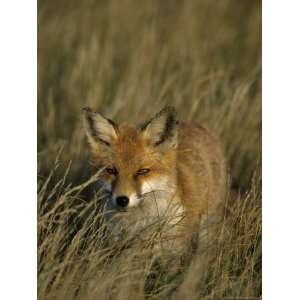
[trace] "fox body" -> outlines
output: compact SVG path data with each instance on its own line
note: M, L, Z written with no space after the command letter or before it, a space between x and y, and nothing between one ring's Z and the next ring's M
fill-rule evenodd
M84 125L90 146L92 163L98 168L103 168L99 181L101 185L110 195L105 209L113 225L112 229L117 235L124 232L120 229L140 228L158 219L167 223L172 226L168 240L177 237L190 237L202 218L217 211L224 199L226 183L226 172L225 161L218 142L207 129L200 126L178 122L176 112L172 107L166 107L146 123L138 127L125 124L119 125L88 108L84 109Z

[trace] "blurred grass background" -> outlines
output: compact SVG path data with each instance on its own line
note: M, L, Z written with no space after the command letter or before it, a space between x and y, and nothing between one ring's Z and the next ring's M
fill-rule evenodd
M260 227L261 119L261 1L218 0L166 0L162 1L116 0L62 0L38 1L38 181L43 193L39 193L41 204L46 198L64 202L72 196L63 192L70 182L74 187L88 177L87 146L80 121L81 107L88 106L117 121L142 122L167 104L172 105L178 110L180 119L193 121L207 125L215 130L219 135L225 151L234 185L243 191L240 201L229 208L234 213L226 222L230 227L230 234L219 239L219 243L226 243L206 261L219 260L218 268L211 267L196 283L193 274L198 271L187 270L185 279L171 281L169 273L160 275L166 282L159 281L159 285L166 288L165 297L169 297L168 291L177 289L178 295L173 299L219 299L224 296L259 296L261 282L259 264ZM69 228L52 227L53 223L64 224L60 219L69 216L55 210L48 214L40 207L39 226L43 233L39 249L47 249L39 252L39 281L41 298L74 299L77 294L86 299L99 299L99 290L91 294L89 289L79 286L80 277L67 278L49 291L49 282L55 282L52 271L78 261L78 253L68 261L55 258L59 250L53 241L69 234ZM53 185L46 184L60 150L59 167L52 176ZM113 279L113 273L102 266L103 278ZM89 278L96 274L78 268L80 274ZM61 293L75 285L79 292ZM71 166L67 176L63 175L71 161ZM158 293L153 293L150 298L163 297ZM191 288L194 294L183 294ZM116 265L122 265L121 261L115 260ZM199 257L193 261L196 267ZM111 299L109 295L100 299Z

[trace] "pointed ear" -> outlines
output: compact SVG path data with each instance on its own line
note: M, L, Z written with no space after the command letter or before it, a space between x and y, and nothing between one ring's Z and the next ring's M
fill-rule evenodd
M101 114L93 112L89 107L83 109L83 123L84 127L88 140L92 147L95 147L101 145L110 146L113 141L117 139L117 125L112 121L102 116Z
M177 147L177 128L178 123L175 108L167 106L141 127L142 134L146 140L148 140L151 145L155 147L158 146L165 146L175 148Z

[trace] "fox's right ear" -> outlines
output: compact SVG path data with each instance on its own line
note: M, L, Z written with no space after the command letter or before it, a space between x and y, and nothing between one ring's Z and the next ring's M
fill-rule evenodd
M100 114L93 111L88 107L82 109L83 113L83 123L86 134L89 142L92 147L96 147L100 145L110 146L113 141L117 139L117 125L111 120L104 117Z

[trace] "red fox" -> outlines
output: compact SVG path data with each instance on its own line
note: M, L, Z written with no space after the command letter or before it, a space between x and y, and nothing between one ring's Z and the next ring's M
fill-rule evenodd
M174 225L173 235L178 236L190 237L192 232L196 230L201 218L208 214L217 212L224 201L226 190L226 167L225 160L218 141L206 128L197 125L179 122L174 108L167 106L147 122L140 126L133 126L126 124L119 125L88 108L83 109L83 121L91 152L91 161L98 168L104 168L99 180L106 191L111 195L108 200L107 209L111 212L110 216L119 215L118 222L126 223L127 230L133 223L137 225L146 224L146 220L158 217L169 220L170 224Z

